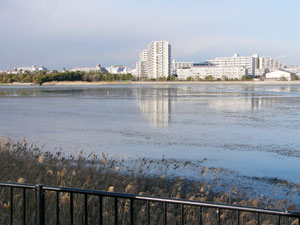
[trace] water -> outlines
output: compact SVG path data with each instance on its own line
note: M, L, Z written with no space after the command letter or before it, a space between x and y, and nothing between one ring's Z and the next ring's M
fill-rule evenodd
M45 150L54 151L60 148L71 153L78 152L82 150L87 153L94 152L99 154L105 152L111 154L133 158L137 156L158 159L164 157L170 159L199 161L205 159L205 166L220 168L236 172L242 176L280 178L300 184L300 85L222 84L203 84L199 85L113 85L81 87L22 87L0 86L0 135L9 137L18 140L26 139L39 145L45 144Z

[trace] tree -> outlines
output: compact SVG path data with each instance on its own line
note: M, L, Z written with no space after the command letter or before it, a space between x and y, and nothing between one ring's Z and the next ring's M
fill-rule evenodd
M283 76L281 78L280 76L280 81L287 81L287 78Z
M186 81L194 81L194 78L191 76L190 76L186 78Z
M210 76L206 76L205 79L207 81L213 81L214 79L212 75L208 75Z
M226 76L222 76L222 80L224 81L228 81L230 79Z

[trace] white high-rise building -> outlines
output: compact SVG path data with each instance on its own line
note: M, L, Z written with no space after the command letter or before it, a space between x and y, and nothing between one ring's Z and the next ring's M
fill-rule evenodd
M259 68L262 69L268 69L270 73L271 72L275 71L279 69L283 69L284 68L284 64L273 58L269 57L259 57Z
M143 50L140 54L140 61L148 61L148 50L146 49L147 50Z
M148 50L143 50L140 54L140 58L139 62L136 63L137 75L140 78L146 78L148 75L148 71L147 73L148 69L147 67L148 63Z
M147 56L148 58L147 62L148 76L149 79L156 79L164 77L166 78L171 75L171 45L166 41L154 41L149 44L148 48L148 52Z

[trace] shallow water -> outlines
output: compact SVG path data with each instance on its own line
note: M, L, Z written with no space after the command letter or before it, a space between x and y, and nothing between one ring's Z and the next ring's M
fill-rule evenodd
M82 87L22 87L0 86L0 135L19 140L24 138L39 145L45 144L45 149L51 151L61 148L72 153L81 150L88 153L93 151L97 153L106 152L132 158L138 156L157 159L163 157L172 159L200 161L206 158L205 166L228 169L238 173L243 176L266 177L285 179L300 184L300 85L222 84L202 85L113 85Z

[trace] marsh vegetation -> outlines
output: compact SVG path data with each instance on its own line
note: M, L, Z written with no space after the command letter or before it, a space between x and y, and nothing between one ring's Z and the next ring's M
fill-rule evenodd
M212 188L210 183L199 180L195 181L181 177L172 177L165 174L170 174L168 170L176 169L176 163L164 159L155 161L142 158L132 162L123 158L111 157L104 153L99 156L92 153L87 156L83 154L66 156L60 151L55 153L45 152L36 146L28 144L26 140L22 142L15 142L9 139L0 139L0 181L27 183L41 183L49 185L63 186L117 192L185 199L260 207L276 208L284 210L297 210L297 205L290 205L289 199L274 202L261 198L253 198L234 185L229 192L216 191ZM10 207L9 190L2 188L0 192L0 216L1 224L6 224L9 220L9 211ZM46 192L46 224L55 224L55 193ZM60 197L61 214L61 223L66 225L69 221L69 203L70 197L68 193L62 193ZM88 197L89 224L97 224L99 206L97 197ZM114 200L106 197L103 202L104 218L104 224L113 224ZM158 203L151 203L151 218L152 224L160 224L163 220L163 205ZM119 200L119 224L128 224L129 202L125 200ZM137 201L134 206L138 209L134 215L137 220L137 224L146 224L146 203ZM169 205L167 217L170 224L180 224L180 207L176 205ZM197 207L185 207L185 224L194 224L198 221ZM215 210L206 209L203 213L204 224L214 224L218 217ZM222 224L232 224L236 216L234 212L224 211L221 216ZM74 212L83 212L83 195L74 195ZM256 215L249 213L241 213L242 224L255 224ZM14 197L15 212L22 209L22 203L21 192L16 191ZM262 224L275 224L276 217L268 216L261 216ZM34 193L27 193L27 208L34 207ZM74 218L75 224L82 224L84 220L84 214L76 213ZM31 213L26 216L29 224L33 223L35 215ZM203 166L201 173L204 178L211 169ZM293 219L281 220L286 224L293 224ZM21 219L21 215L17 215L15 220ZM298 186L293 191L298 194ZM190 163L185 161L184 166Z

